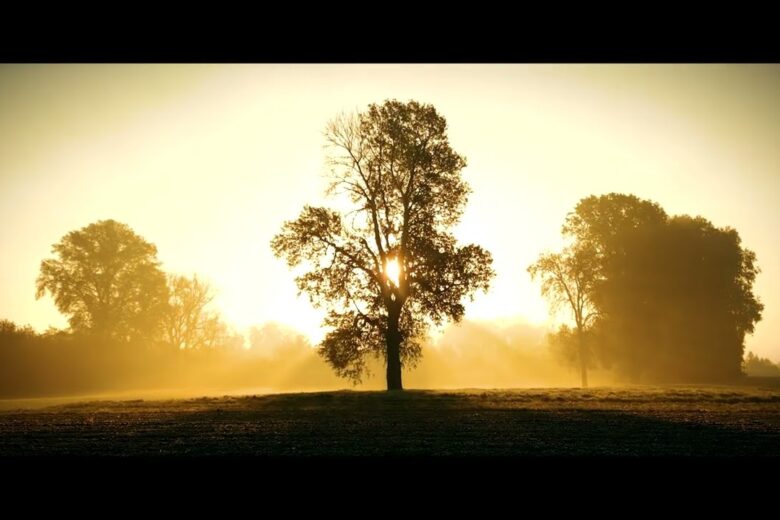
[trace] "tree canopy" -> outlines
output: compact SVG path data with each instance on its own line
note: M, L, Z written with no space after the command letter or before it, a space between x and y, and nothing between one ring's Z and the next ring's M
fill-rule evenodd
M702 217L679 216L669 217L658 204L629 195L612 194L583 198L566 218L562 232L571 241L573 250L588 252L590 268L587 273L588 302L594 310L599 355L603 364L632 380L703 381L726 380L739 376L746 334L752 333L761 316L763 305L753 293L752 287L758 272L755 253L742 247L738 232L731 228L718 228ZM552 283L560 296L560 284L552 274L555 270L545 269L549 278L543 278L543 290Z
M638 229L624 236L622 254L605 267L604 278L597 291L599 304L610 325L605 343L608 359L634 380L646 375L653 379L695 380L726 380L739 376L746 334L753 332L755 324L760 320L763 306L753 293L752 286L759 271L754 252L741 247L741 240L735 229L718 228L702 217L677 216L668 219L663 226Z
M330 329L319 350L339 375L358 381L365 372L366 355L378 355L386 360L388 389L401 389L401 365L413 365L420 356L420 342L429 324L461 319L465 312L462 300L479 289L487 290L493 274L491 253L474 244L459 246L450 229L460 220L470 188L460 175L467 162L449 144L446 121L431 105L392 100L370 105L365 112L338 117L329 123L324 134L329 148L328 163L330 169L328 195L343 199L352 210L343 213L329 208L306 206L296 220L286 222L271 243L275 255L285 258L290 266L305 264L311 268L295 279L300 291L308 293L314 305L328 308L325 323Z
M111 220L103 220L69 233L51 247L56 256L42 261L36 284L36 298L43 297L47 291L51 294L58 309L68 317L70 326L74 331L94 334L121 340L129 340L152 337L157 333L167 298L166 280L156 256L157 248L139 236L127 225Z

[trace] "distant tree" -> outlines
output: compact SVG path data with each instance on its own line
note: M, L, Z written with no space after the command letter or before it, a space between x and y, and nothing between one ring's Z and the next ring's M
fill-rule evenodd
M254 353L270 357L288 358L297 356L302 353L312 353L311 345L304 335L289 327L272 322L268 322L260 326L254 326L250 328L248 336L250 347Z
M215 297L209 284L200 280L195 276L189 278L184 276L168 274L167 279L170 298L163 318L163 338L165 342L179 349L194 349L214 347L225 339L226 329L216 312L209 311L207 307Z
M36 332L30 325L20 326L8 319L0 319L0 335L9 336L16 336L32 338L37 336Z
M549 301L553 310L564 308L570 312L575 324L574 337L577 347L578 360L581 374L581 383L583 388L587 388L588 384L587 370L590 363L586 341L586 332L598 314L593 301L593 294L597 279L597 268L595 250L586 245L581 247L569 247L558 253L550 253L541 255L538 260L527 269L532 279L540 278L542 295ZM559 343L570 338L569 328L560 330Z
M710 379L727 380L740 377L746 335L752 333L757 322L761 320L763 307L752 288L759 270L754 252L741 246L741 238L734 228L718 228L703 217L676 216L669 219L662 236L657 240L648 240L649 247L645 247L640 253L652 259L651 266L656 275L649 277L651 284L647 291L649 306L661 324L658 339L661 354L666 352L668 363L658 368L659 372L678 372L687 379ZM682 365L686 370L675 370Z
M17 325L13 321L5 319L0 319L0 334L15 334L18 328Z
M745 358L743 366L743 370L748 376L759 377L780 377L780 365L773 363L769 359L760 357L752 352L748 352Z
M596 352L594 348L598 333L597 328L593 326L589 327L581 333L577 332L576 328L572 328L565 324L561 324L555 332L551 332L546 335L546 343L552 355L564 364L575 367L581 370L583 356L580 351L585 350L586 369L591 369L596 367L599 360Z
M599 337L603 359L634 382L644 375L656 380L724 380L739 377L745 335L753 332L755 323L760 320L763 306L751 290L758 271L755 253L742 247L738 233L732 228L717 228L701 217L677 216L669 218L658 204L629 195L613 194L597 197L593 196L583 199L566 219L562 232L577 247L592 250L594 281L590 300L599 315Z
M306 263L310 270L295 279L300 290L309 294L313 305L327 307L326 326L332 328L320 345L320 352L340 376L359 381L365 370L366 355L384 356L388 390L402 389L401 365L413 365L420 356L420 340L430 322L439 324L448 318L458 322L465 314L462 299L480 289L487 290L493 271L491 254L476 245L458 246L450 230L460 219L470 189L460 176L466 161L449 146L446 121L431 105L409 102L387 101L380 105L371 104L366 112L334 119L326 129L331 171L329 194L344 196L353 209L344 215L329 208L305 206L297 220L286 222L271 244L275 255L285 258L291 267Z
M157 334L167 298L165 276L159 266L156 247L133 232L127 225L111 220L102 220L67 234L51 249L57 256L42 261L38 278L36 297L40 298L48 291L52 296L58 309L67 316L72 330L124 341L151 338Z
M199 348L212 348L235 349L243 346L244 340L242 335L235 332L222 320L219 314L213 313L205 320L201 334L201 340L199 344Z
M644 274L633 276L639 272L627 270L626 265L628 257L633 257L627 250L634 242L644 243L642 237L657 232L665 226L668 218L666 213L657 203L628 194L610 193L605 195L586 197L579 201L574 210L567 215L562 230L563 235L579 247L585 247L594 252L594 276L597 280L592 289L591 300L603 321L599 338L604 361L633 380L638 380L642 372L648 370L656 346L653 335L654 319L644 306L649 279Z

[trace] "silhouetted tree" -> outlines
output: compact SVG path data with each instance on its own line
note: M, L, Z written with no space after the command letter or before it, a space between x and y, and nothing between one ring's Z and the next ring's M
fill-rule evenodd
M635 230L663 224L667 221L666 212L655 202L640 199L633 195L612 193L601 196L590 196L580 200L573 211L567 215L562 230L563 235L575 240L580 247L590 247L603 264L612 257L622 254L624 235Z
M726 380L739 377L744 348L745 335L753 332L755 323L760 320L763 307L751 290L758 271L753 251L742 248L738 232L729 228L718 229L702 217L677 216L669 219L664 225L638 229L624 237L624 254L612 265L599 289L599 304L610 320L612 356L616 363L623 364L635 378L643 371L655 379L700 380Z
M170 297L163 319L163 340L179 349L187 349L210 348L225 342L227 333L226 326L222 323L218 314L207 309L214 297L211 287L207 283L200 280L195 275L191 278L178 275L168 275L167 279Z
M602 319L606 321L600 329L611 334L600 334L601 350L605 355L602 360L624 371L631 379L637 379L647 363L646 354L653 349L652 334L648 331L653 325L653 318L641 308L645 298L641 295L643 279L634 277L630 281L625 278L626 249L632 237L660 229L664 226L668 218L666 213L658 204L629 194L610 193L605 195L586 197L579 201L574 210L567 215L562 230L563 236L574 243L574 247L590 251L593 256L591 267L594 282L591 288L590 301ZM614 298L611 304L605 301L605 296L613 289Z
M157 248L133 232L127 225L111 220L103 220L67 234L51 249L58 257L42 260L38 279L36 297L40 298L48 291L52 296L58 309L68 316L72 330L124 341L152 337L157 333L167 298L165 277L156 258Z
M743 363L743 369L746 375L756 377L780 377L780 366L771 362L769 359L760 357L752 352L748 352Z
M326 139L331 151L329 162L331 173L328 194L345 197L353 209L344 215L329 208L305 206L297 220L286 222L271 244L275 255L285 258L291 267L304 263L311 269L295 279L300 290L309 294L313 305L328 307L325 325L332 329L320 345L320 352L340 376L359 381L366 368L365 358L368 353L385 357L388 389L402 389L401 366L414 364L420 355L420 340L430 322L438 324L447 319L460 320L464 314L463 298L479 289L486 290L493 275L491 254L477 245L458 246L449 229L459 221L470 190L460 174L467 161L450 148L445 120L432 106L414 102L402 103L394 100L370 105L366 112L336 118L326 128Z
M562 232L578 247L593 251L593 282L589 301L599 314L599 340L603 360L636 382L644 373L653 379L678 380L722 380L739 377L745 335L753 332L755 323L760 320L763 306L751 291L758 269L754 252L742 248L738 233L730 228L717 228L705 219L686 216L668 217L659 205L633 195L612 194L584 198L566 219Z
M0 319L0 334L3 338L14 337L19 337L32 338L38 336L34 330L29 324L22 327L10 320L4 319Z
M581 333L565 324L561 324L557 330L546 335L546 343L554 357L565 364L581 369L583 357L580 351L585 350L585 355L586 369L591 369L596 367L599 360L594 348L598 335L597 328L591 325Z
M587 388L588 384L587 371L589 364L585 335L587 329L596 317L597 312L592 300L597 278L597 270L595 250L591 247L583 246L579 247L568 247L560 253L550 253L541 255L538 260L527 269L532 279L539 277L541 281L541 293L550 303L553 309L565 308L570 311L575 323L575 332L582 387ZM563 335L559 339L568 338L567 330L562 330Z

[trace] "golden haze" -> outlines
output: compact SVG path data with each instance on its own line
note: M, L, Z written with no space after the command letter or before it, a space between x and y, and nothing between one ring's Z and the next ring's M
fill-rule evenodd
M322 203L324 160L322 133L325 123L340 111L358 109L387 98L415 99L435 105L447 119L452 147L469 160L463 175L474 191L456 235L464 242L477 242L493 253L497 275L491 292L467 304L466 317L478 320L524 320L544 327L549 319L544 301L524 270L541 251L559 247L562 218L583 196L618 191L657 201L670 213L701 214L718 226L733 226L756 253L761 270L754 289L767 307L746 349L780 361L780 254L776 238L779 210L780 67L772 65L4 65L0 70L0 217L5 224L0 231L4 252L0 257L0 316L38 328L67 325L49 298L34 300L34 283L41 260L66 232L109 217L125 223L157 246L165 271L204 276L217 290L216 305L239 330L273 320L303 331L314 343L321 337L320 314L297 292L286 265L273 257L267 245L282 220L294 218L302 205Z

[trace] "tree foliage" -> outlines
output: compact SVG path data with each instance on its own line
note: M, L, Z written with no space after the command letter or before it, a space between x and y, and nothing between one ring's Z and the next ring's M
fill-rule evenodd
M753 332L755 324L760 320L763 306L753 293L752 286L758 273L755 254L741 246L741 240L735 229L717 228L702 217L677 216L668 219L664 226L637 230L625 237L623 254L611 263L599 290L599 301L605 315L609 317L611 338L609 344L612 360L635 380L645 374L653 378L671 378L680 380L722 380L738 377L743 356L745 335Z
M599 349L604 363L633 381L642 379L683 381L726 380L739 376L746 334L752 333L764 307L753 293L752 286L759 271L754 252L742 247L739 235L733 228L718 228L702 217L679 216L669 217L658 204L629 195L612 194L584 198L567 217L562 231L572 242L575 250L590 251L589 300L597 315Z
M401 365L413 365L420 355L420 341L428 324L461 319L465 310L462 300L479 289L486 290L493 275L491 255L478 245L459 246L449 230L461 217L470 189L460 175L467 162L449 145L446 120L431 105L409 102L387 101L381 105L371 104L366 112L336 118L328 124L325 135L329 150L328 163L330 170L328 194L341 199L352 209L345 213L322 207L305 206L297 220L286 222L271 244L275 255L285 258L290 266L305 264L311 269L295 279L299 289L309 295L313 304L329 310L324 324L331 329L320 346L320 352L340 376L358 381L364 373L366 356L372 354L386 358L388 373L388 388L401 388Z
M67 234L51 248L56 257L42 260L37 281L36 298L44 296L47 291L51 294L58 309L68 317L71 329L77 332L85 332L122 340L153 337L157 333L167 298L165 276L156 257L156 247L133 232L127 225L111 220L102 220Z

